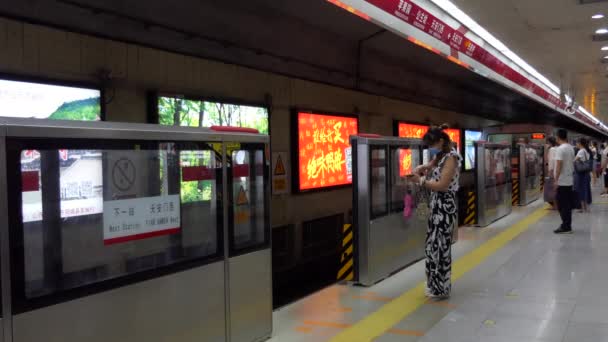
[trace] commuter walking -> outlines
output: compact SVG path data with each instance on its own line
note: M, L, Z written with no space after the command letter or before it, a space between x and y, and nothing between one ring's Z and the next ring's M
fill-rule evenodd
M597 170L598 168L598 161L597 163L598 155L598 145L596 141L595 141L590 144L589 148L591 152L591 159L592 169L591 173L592 181L593 186L597 186L598 178Z
M553 233L560 234L572 234L572 217L574 170L574 161L575 157L574 148L568 142L568 132L564 129L559 129L557 135L557 141L559 145L556 151L555 181L554 187L556 190L558 208L562 222L561 226Z
M431 190L430 215L428 222L426 241L426 270L427 284L426 295L431 298L438 299L444 299L449 298L451 291L451 273L452 261L451 257L452 231L456 224L456 193L459 187L459 179L462 160L457 151L451 148L450 138L444 130L448 128L446 124L439 127L431 127L423 137L424 143L437 152L432 161L425 165L421 165L414 170L414 174L410 177L412 182L418 182L423 187Z
M608 197L608 143L604 143L606 144L602 144L602 166L601 164L602 169L602 173L604 176L604 190L602 193L602 197Z
M580 212L589 212L589 206L592 202L591 185L591 174L593 171L592 162L593 164L592 153L588 141L584 138L580 138L577 143L578 151L575 158L575 162L577 165L575 168L575 190L578 194L581 205Z

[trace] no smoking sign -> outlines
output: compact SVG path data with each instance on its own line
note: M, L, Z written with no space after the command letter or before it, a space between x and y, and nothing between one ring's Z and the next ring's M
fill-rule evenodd
M130 159L123 157L115 162L112 168L112 178L113 184L115 188L121 191L128 191L134 186L136 178L136 168L134 164Z

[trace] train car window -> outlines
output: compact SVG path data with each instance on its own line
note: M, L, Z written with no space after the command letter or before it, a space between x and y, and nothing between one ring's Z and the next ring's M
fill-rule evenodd
M18 214L10 216L12 253L17 269L14 290L19 298L28 301L86 288L127 278L131 281L138 281L138 277L153 277L155 272L170 272L172 267L189 263L203 264L222 255L221 232L221 198L217 195L221 185L221 159L210 144L200 143L133 141L98 141L61 139L51 142L32 139L7 139L8 152L9 180L20 185L11 197L20 199L8 205ZM9 172L12 167L19 172Z
M509 182L511 178L510 176L511 172L510 155L510 148L506 147L501 147L493 148L487 147L485 150L485 167L486 171L485 175L486 179L486 187L493 187L503 185Z
M526 176L529 177L541 176L543 174L544 146L536 146L528 145L525 152L526 170Z
M229 183L231 183L230 227L229 231L230 247L230 252L232 256L267 247L269 243L269 208L264 190L269 185L265 149L263 145L249 145L243 144L229 153Z
M388 211L388 199L387 195L388 181L387 152L385 147L371 147L370 155L371 177L370 187L371 197L371 214L372 218L375 218L387 215Z

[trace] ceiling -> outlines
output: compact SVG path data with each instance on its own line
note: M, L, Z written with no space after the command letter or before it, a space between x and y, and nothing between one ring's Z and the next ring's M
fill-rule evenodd
M608 28L608 0L509 0L450 0L523 59L555 84L575 96L575 101L591 112L604 122L608 124L608 63L602 63L602 58L608 55L608 51L604 52L600 50L602 46L608 46L608 34L603 41L594 41L593 37L596 30L602 27ZM596 21L590 17L597 13L603 13L606 17Z
M459 66L438 55L412 44L398 36L335 6L324 0L295 1L291 0L252 0L235 2L219 0L176 0L169 2L158 0L55 0L0 2L0 16L8 17L93 35L250 67L257 69L404 100L471 115L478 117L470 122L457 122L463 128L483 127L491 122L525 123L529 122L553 124L594 135L598 132L502 85ZM424 113L406 113L419 122L425 120Z

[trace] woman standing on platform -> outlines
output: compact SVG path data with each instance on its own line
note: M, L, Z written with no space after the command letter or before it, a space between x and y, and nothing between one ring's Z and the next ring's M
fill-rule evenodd
M575 188L581 202L581 208L580 212L589 212L589 206L592 202L591 191L591 177L592 167L589 171L581 172L575 171ZM588 141L584 138L580 138L577 143L578 151L575 158L575 163L585 163L591 165L592 152L589 146Z
M451 250L453 229L457 225L456 218L457 205L456 193L459 187L459 178L462 159L456 150L451 148L451 142L448 134L444 131L449 126L443 125L439 127L431 127L423 138L424 143L429 146L431 153L436 152L435 156L431 162L426 165L421 165L414 170L411 180L419 183L421 187L431 190L430 215L428 222L426 241L426 268L427 284L426 295L431 298L440 299L449 298L451 290Z

